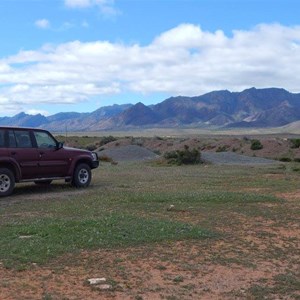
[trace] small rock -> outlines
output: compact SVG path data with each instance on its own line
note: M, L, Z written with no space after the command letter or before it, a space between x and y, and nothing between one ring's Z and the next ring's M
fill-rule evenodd
M91 278L87 280L90 285L98 285L106 282L106 278Z
M32 238L32 235L22 235L18 237L21 239L27 239Z
M108 290L112 289L112 285L108 284L102 284L97 287L99 290Z
M175 206L174 205L170 205L167 209L167 211L169 211L173 210Z

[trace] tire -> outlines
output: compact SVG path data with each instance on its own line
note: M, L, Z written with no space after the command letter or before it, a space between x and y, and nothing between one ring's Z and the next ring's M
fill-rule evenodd
M14 175L12 171L6 168L0 168L0 197L7 196L11 194L15 186L15 179Z
M74 172L72 181L72 185L78 188L83 188L88 187L91 181L91 169L89 165L84 163L77 165Z
M52 183L52 180L42 180L38 181L34 181L35 184L40 185L46 185L44 186L49 185Z

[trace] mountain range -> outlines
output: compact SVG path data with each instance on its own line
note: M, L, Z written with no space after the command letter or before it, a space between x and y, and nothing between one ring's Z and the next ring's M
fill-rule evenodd
M179 96L169 98L155 105L147 106L140 102L134 105L130 104L106 106L98 109L90 113L62 112L49 116L44 116L40 114L34 115L28 115L23 112L11 117L0 117L0 125L7 126L42 127L52 131L89 131L122 129L164 127L167 128L185 127L240 128L254 128L277 127L286 125L293 122L300 121L300 94L292 93L280 88L269 88L261 89L251 88L240 92L231 92L227 90L215 91L199 96L193 97Z

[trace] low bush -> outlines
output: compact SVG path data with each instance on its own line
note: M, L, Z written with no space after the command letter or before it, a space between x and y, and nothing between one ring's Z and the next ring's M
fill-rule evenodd
M230 146L224 145L223 146L219 146L216 150L216 152L227 152L229 147Z
M255 139L251 141L251 150L259 150L263 148L263 146L259 140Z
M116 138L110 135L111 136L106 136L102 137L99 143L99 146L102 146L110 142L118 140Z
M278 159L282 162L290 162L293 160L291 158L287 157L282 157Z
M292 148L299 148L300 146L300 139L298 138L296 139L290 139L291 147Z
M196 149L189 150L189 146L185 146L184 150L179 150L175 151L167 152L164 154L164 158L171 164L175 164L179 165L186 164L197 164L202 163L201 158L201 153Z
M85 147L85 148L90 151L93 151L97 149L97 146L94 144L90 144Z

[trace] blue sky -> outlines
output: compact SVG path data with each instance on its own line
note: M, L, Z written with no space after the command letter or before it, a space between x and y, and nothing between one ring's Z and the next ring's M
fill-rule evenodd
M231 91L239 91L254 86L258 88L275 86L285 88L292 92L300 92L300 23L299 18L300 4L299 0L83 0L0 0L0 35L1 39L0 56L0 116L9 116L23 111L32 114L40 112L47 115L62 111L90 112L105 105L142 102L146 104L157 103L170 96L185 95L191 96L198 95L214 90L227 89Z

